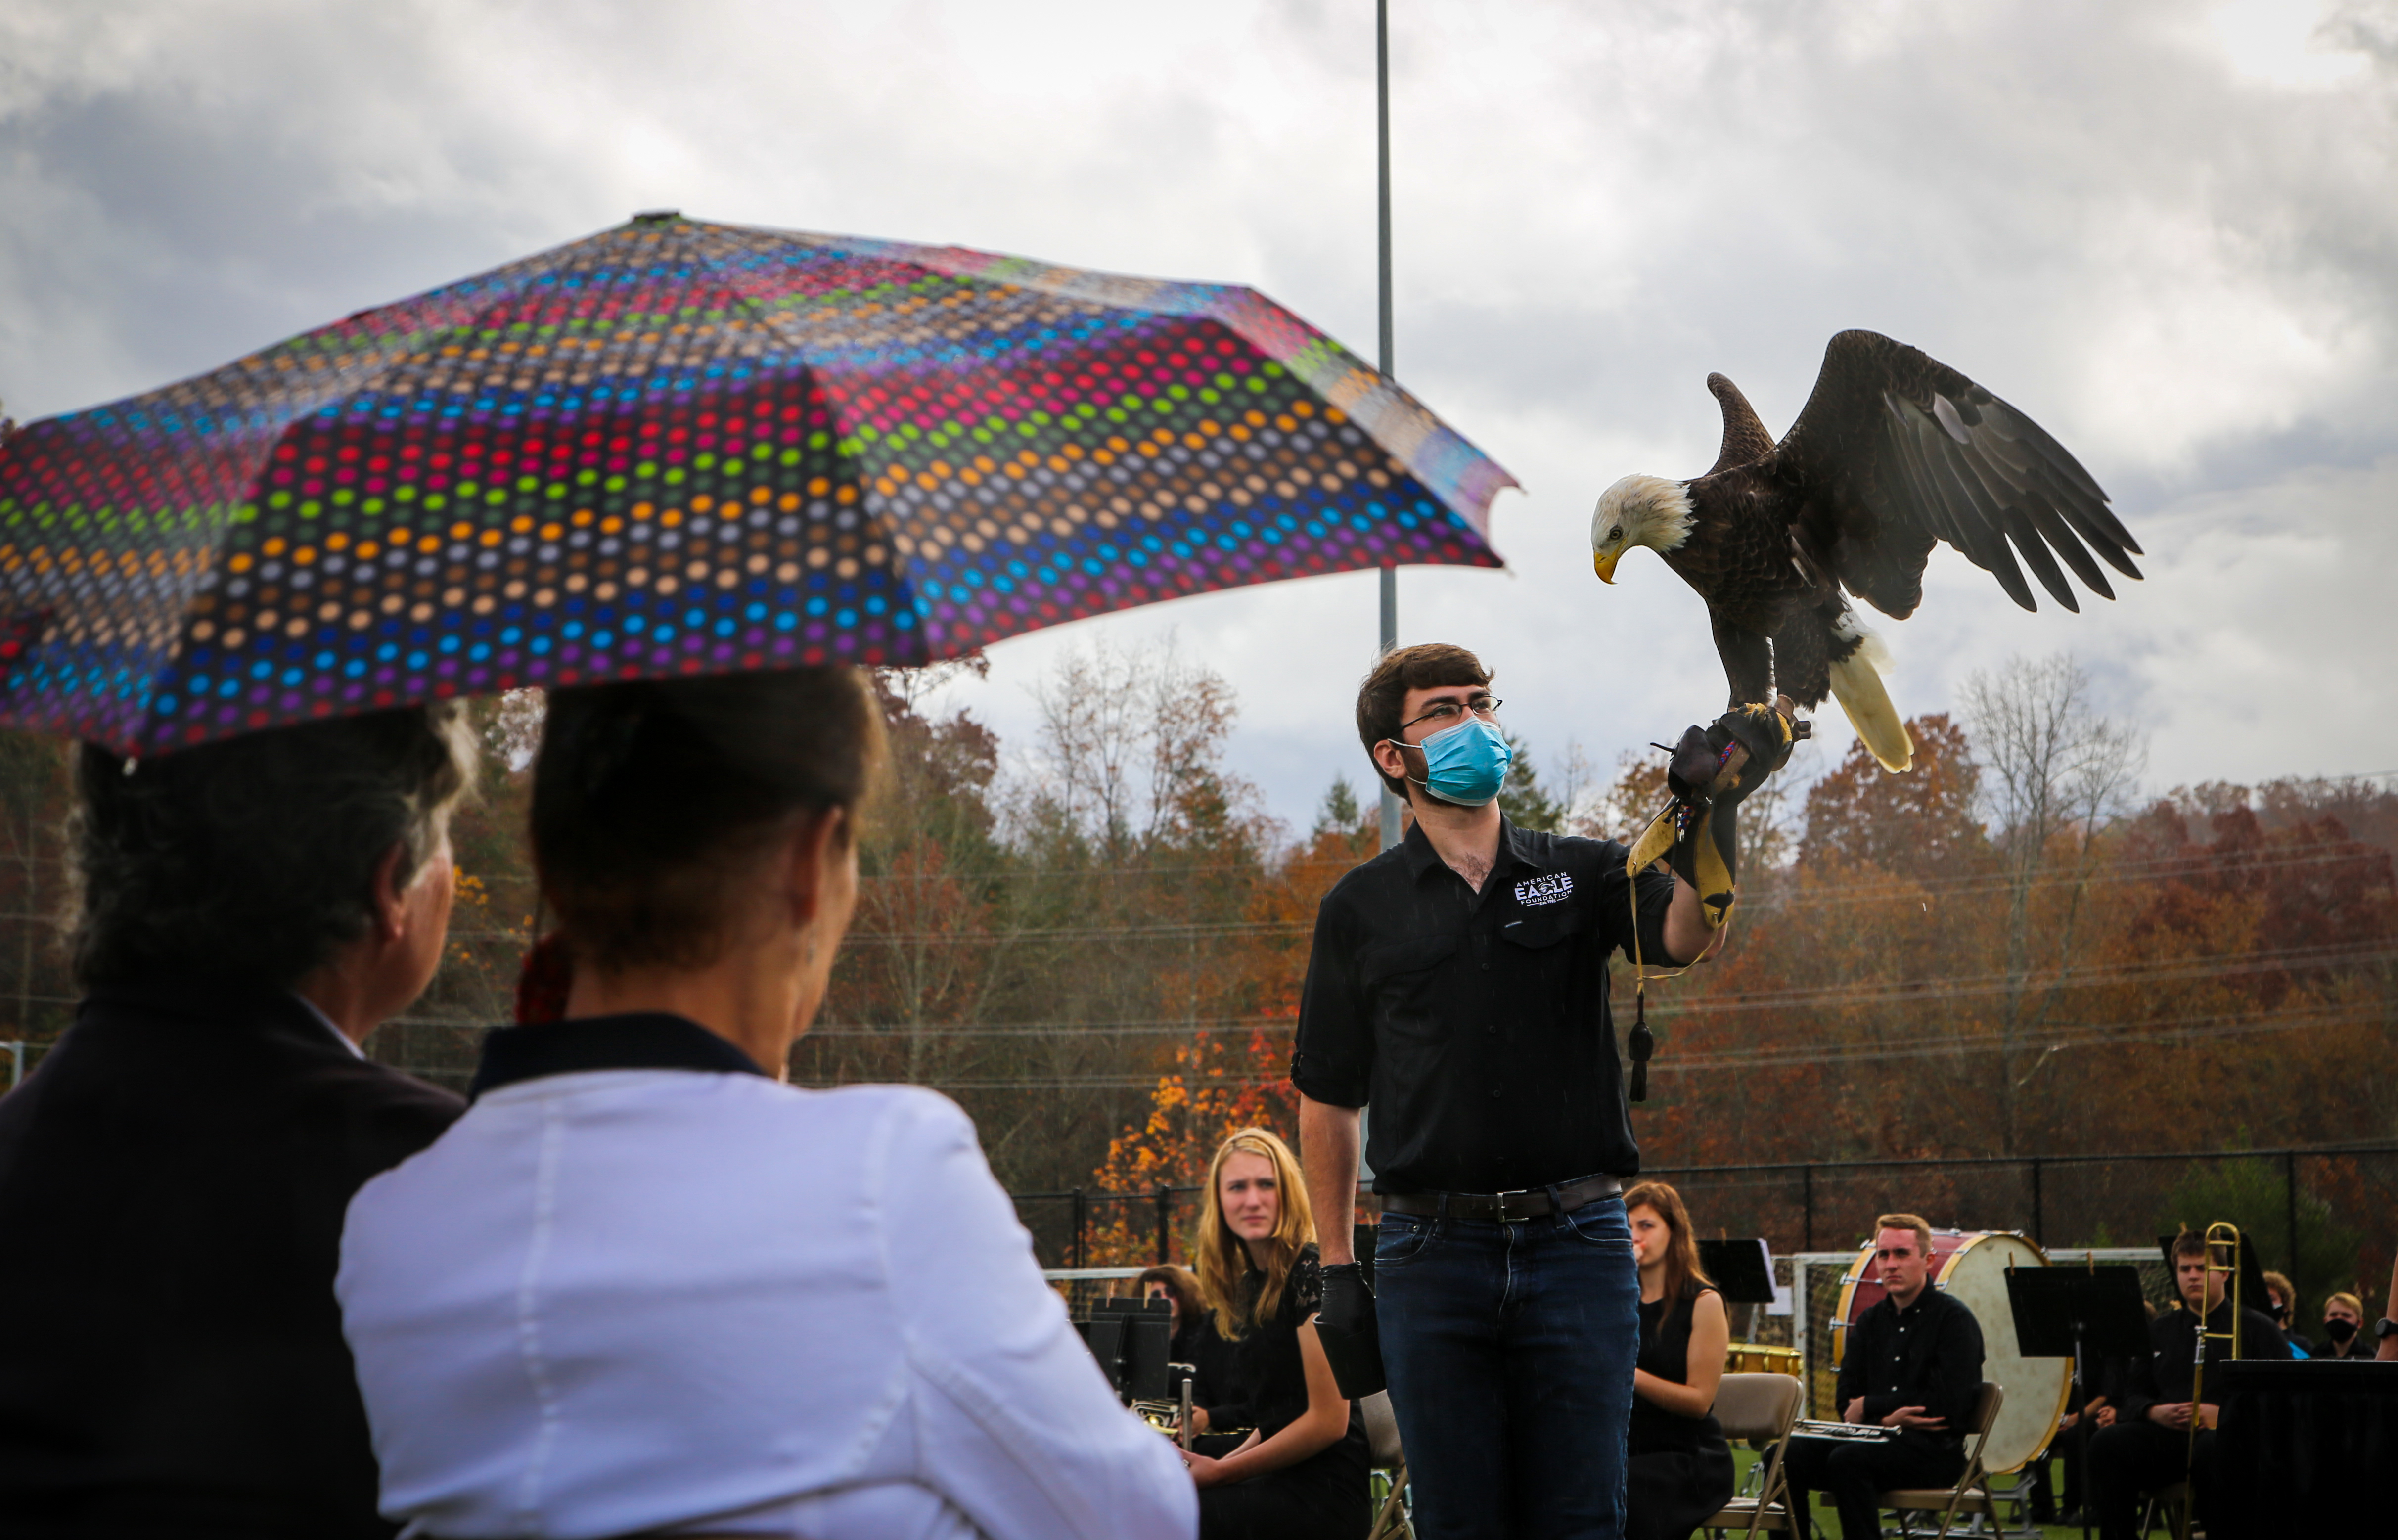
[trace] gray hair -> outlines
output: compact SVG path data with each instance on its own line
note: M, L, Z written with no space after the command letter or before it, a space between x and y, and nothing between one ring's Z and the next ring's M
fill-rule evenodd
M249 734L136 762L87 743L76 757L77 805L71 834L76 892L73 949L75 975L83 988L196 975L255 987L288 990L368 931L373 918L371 884L378 862L397 844L402 852L397 877L405 886L440 845L451 808L474 785L478 758L462 704L455 700Z

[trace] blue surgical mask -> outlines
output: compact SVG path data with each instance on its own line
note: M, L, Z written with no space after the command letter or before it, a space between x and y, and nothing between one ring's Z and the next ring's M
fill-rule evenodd
M1434 798L1462 806L1485 806L1498 795L1512 763L1513 752L1498 727L1476 716L1466 721L1430 736L1420 746L1426 758L1427 777L1418 783Z

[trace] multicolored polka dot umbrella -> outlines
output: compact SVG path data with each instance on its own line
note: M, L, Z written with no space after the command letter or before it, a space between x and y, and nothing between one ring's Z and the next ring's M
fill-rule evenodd
M312 332L179 385L24 428L0 449L0 720L142 754L295 721L515 686L821 663L924 663L1045 625L1220 588L1388 563L1500 564L1487 541L1489 502L1511 476L1337 344L1249 289L1115 277L967 250L718 225L657 215Z

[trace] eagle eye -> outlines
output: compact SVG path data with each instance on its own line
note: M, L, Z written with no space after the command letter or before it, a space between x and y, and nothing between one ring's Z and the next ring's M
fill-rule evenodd
M1623 536L1623 531L1620 524L1610 531L1607 538L1610 541L1620 540Z

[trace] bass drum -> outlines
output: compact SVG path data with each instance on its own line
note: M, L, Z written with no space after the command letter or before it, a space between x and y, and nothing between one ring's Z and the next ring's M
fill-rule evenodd
M1996 1474L2015 1471L2048 1446L2058 1427L2070 1395L2071 1359L2065 1358L2025 1358L2019 1353L2004 1277L2009 1267L2047 1267L2048 1258L2037 1245L2016 1232L1933 1231L1933 1286L1970 1307L1980 1325L1985 1349L1983 1377L2003 1388L2003 1402L1984 1454L1986 1467ZM1844 1276L1834 1331L1833 1362L1845 1351L1846 1329L1887 1292L1871 1275L1874 1246L1868 1242Z

